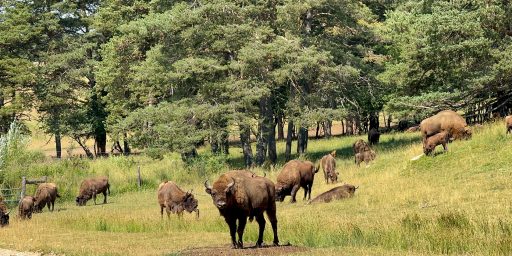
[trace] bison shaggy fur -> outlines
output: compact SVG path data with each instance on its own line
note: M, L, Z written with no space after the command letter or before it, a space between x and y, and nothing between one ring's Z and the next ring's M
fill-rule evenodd
M355 142L354 142L353 146L353 150L354 154L360 153L362 152L371 150L370 145L368 143L361 139L360 139Z
M472 133L466 122L462 116L455 112L450 110L444 110L431 117L424 119L420 124L420 128L422 135L424 145L426 142L427 138L443 131L447 132L451 139L467 139L471 138Z
M58 193L57 187L56 184L52 183L40 183L35 193L34 198L35 199L34 204L34 211L37 212L42 212L42 210L45 206L46 205L47 206L49 211L53 211L56 198L61 197Z
M448 150L447 145L449 141L449 136L448 132L444 131L443 131L427 138L426 142L424 144L423 150L425 155L429 155L434 151L435 147L439 145L443 145L444 150L446 151Z
M335 160L336 155L336 151L332 151L331 153L326 155L321 158L320 164L322 168L324 174L325 180L328 185L329 181L330 180L332 184L333 183L337 182L339 173L337 172L336 171L336 158Z
M345 198L349 198L353 196L357 188L357 187L354 186L349 184L344 184L346 185L339 186L325 192L319 195L313 199L310 203L328 203L334 200L340 200Z
M367 166L369 162L374 160L376 158L376 154L375 151L371 150L368 151L366 151L358 153L355 156L355 162L357 166L360 166L360 163L364 161Z
M90 178L83 181L80 186L79 194L76 198L76 202L78 206L85 206L88 200L93 199L96 205L96 196L101 193L103 194L104 198L104 204L108 203L107 202L107 192L110 196L110 185L107 177L100 177L96 178Z
M177 184L171 181L165 181L160 184L157 192L158 202L160 206L161 210L161 216L163 216L163 210L165 209L169 218L170 213L175 213L179 215L177 216L182 216L183 211L192 212L196 212L196 217L199 218L198 200L193 197L192 191L185 192L177 186Z
M264 177L254 176L252 172L236 170L225 173L218 178L211 187L206 180L205 183L206 192L211 195L214 204L224 218L229 227L233 248L243 248L243 235L248 216L251 222L255 217L259 225L259 234L256 246L261 247L263 243L263 234L265 226L264 212L265 211L272 227L274 236L273 245L279 245L277 230L277 222L275 198L275 190L274 183L269 179ZM238 243L235 236L236 231L238 234ZM237 226L237 219L238 221L238 229Z
M18 216L22 219L30 219L32 216L33 211L34 213L34 208L35 198L31 196L25 196L20 202L18 208Z
M302 187L304 190L304 200L306 200L306 196L310 197L307 199L311 199L311 192L314 179L314 175L318 172L319 166L315 167L313 163L309 161L291 160L285 164L282 170L277 178L276 189L276 200L280 201L282 202L287 195L291 195L291 203L295 203L297 191Z

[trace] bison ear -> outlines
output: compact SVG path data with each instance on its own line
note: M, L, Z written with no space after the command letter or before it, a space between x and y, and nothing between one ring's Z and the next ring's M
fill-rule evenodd
M229 193L234 193L235 181L232 177L231 180L232 178L232 182L230 182L227 186L225 190L226 193L231 192Z

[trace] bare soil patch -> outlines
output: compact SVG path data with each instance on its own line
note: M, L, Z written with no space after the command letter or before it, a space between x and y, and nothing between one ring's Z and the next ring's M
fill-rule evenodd
M277 246L264 246L260 248L253 246L249 246L242 249L231 249L231 245L227 244L223 246L202 247L198 248L192 248L183 250L176 253L176 255L198 255L209 256L242 255L289 255L308 251L308 248L289 245Z

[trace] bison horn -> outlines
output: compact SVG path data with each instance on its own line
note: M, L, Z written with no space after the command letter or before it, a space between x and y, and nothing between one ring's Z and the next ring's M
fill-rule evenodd
M212 188L209 184L208 186L208 181L207 179L204 183L205 188L209 189L213 189Z
M354 188L357 189L360 187L358 186L356 187Z
M9 215L9 213L13 210L11 210L6 213L5 214L5 215Z

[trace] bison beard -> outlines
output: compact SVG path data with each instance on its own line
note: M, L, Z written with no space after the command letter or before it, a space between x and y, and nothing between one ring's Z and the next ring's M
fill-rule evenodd
M253 177L252 173L245 171L232 171L222 175L211 187L206 180L204 184L206 192L211 195L214 204L224 218L229 227L232 244L232 248L243 248L243 234L248 216L250 221L255 217L259 225L259 236L255 246L261 247L263 243L263 234L265 226L265 220L263 214L265 210L271 223L274 235L273 244L277 246L279 243L277 232L277 224L274 183L265 177ZM235 233L238 233L238 243L236 240ZM238 219L238 229L236 224Z

